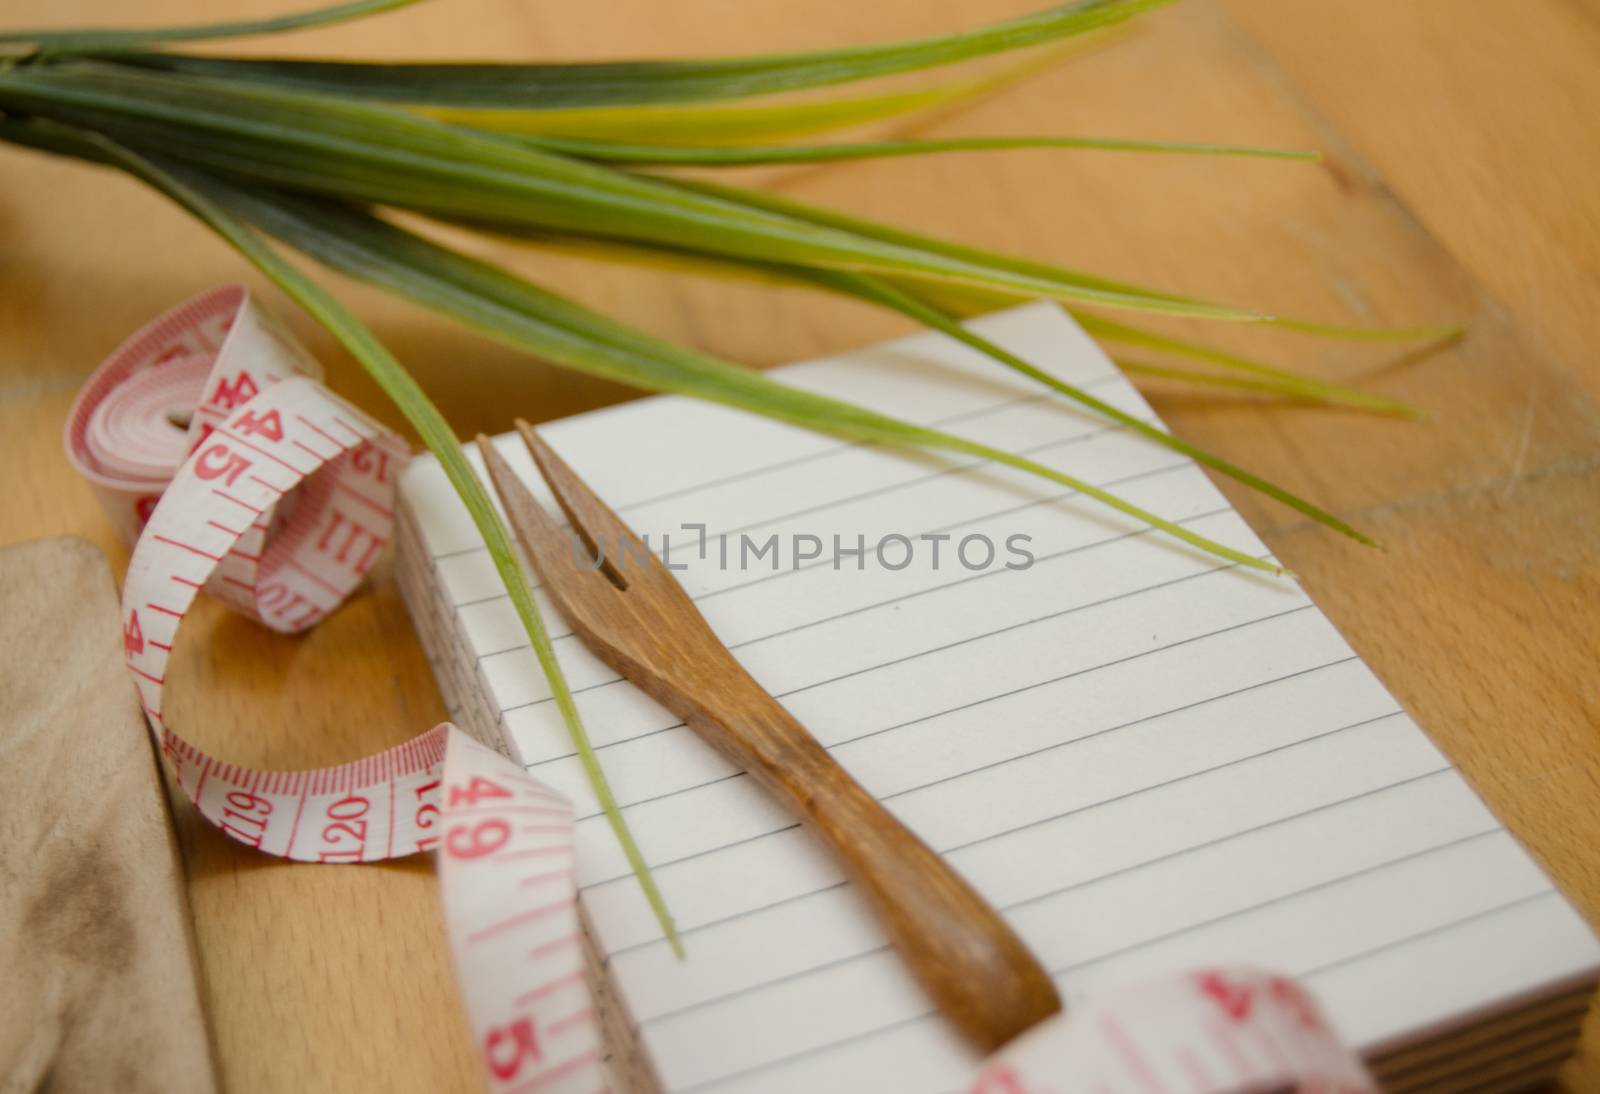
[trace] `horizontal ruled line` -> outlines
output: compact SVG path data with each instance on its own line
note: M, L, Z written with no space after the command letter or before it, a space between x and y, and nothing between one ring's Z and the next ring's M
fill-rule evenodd
M1446 931L1455 929L1532 902L1559 896L1559 891L1552 887L1542 889L1536 892L1463 917L1459 919L1399 938L1312 968L1300 970L1296 975L1308 979L1340 967L1354 963Z

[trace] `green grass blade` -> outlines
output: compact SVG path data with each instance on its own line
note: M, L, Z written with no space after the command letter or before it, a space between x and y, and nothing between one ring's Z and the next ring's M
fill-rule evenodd
M930 87L864 95L801 98L765 96L752 100L528 109L484 109L426 106L408 107L431 118L489 133L581 141L604 141L631 145L722 148L787 141L918 113L924 115L959 104L965 107L1109 39L1109 31L1054 46L982 78L942 82Z
M1119 355L1114 358L1119 367L1128 373L1184 383L1216 387L1270 396L1274 398L1325 406L1337 404L1307 392L1295 385L1267 377L1244 374L1228 374L1164 365L1138 360L1133 360Z
M1279 394L1314 402L1347 406L1414 419L1425 417L1425 413L1413 404L1292 372L1234 353L1191 341L1147 330L1096 315L1079 315L1079 323L1092 335L1106 341L1160 351L1233 370L1267 382L1251 386L1256 390L1269 390ZM1205 373L1183 372L1172 377L1193 376L1196 382L1209 382ZM1145 365L1146 373L1153 366Z
M276 185L448 216L485 219L698 249L749 260L858 270L921 280L970 284L1085 304L1234 321L1259 320L1258 313L1168 297L1099 288L1089 278L1039 265L1027 273L979 257L953 255L947 247L920 245L906 232L901 242L799 219L739 199L739 190L713 196L667 182L522 147L382 107L155 76L135 75L81 64L0 71L0 104L100 131L134 147Z
M416 106L411 108L440 121L494 133L657 146L724 147L784 141L919 113L926 115L943 107L972 104L1105 39L1104 32L1088 42L1082 38L1044 50L1041 54L981 78L945 82L933 86L876 94L800 99L769 96L755 100L527 109L486 109Z
M430 108L424 113L439 120L488 132L578 140L594 140L692 146L721 146L790 139L875 122L978 97L991 87L991 81L965 81L937 87L864 96L839 97L817 101L576 108L533 110L478 110L455 108Z
M194 179L146 157L141 157L102 138L90 138L109 160L158 189L213 229L321 323L356 357L403 413L435 455L483 537L496 568L522 622L594 791L670 943L681 957L683 951L674 924L645 861L629 831L591 745L504 526L465 457L453 432L416 382L363 324L312 280L291 265L234 216L195 186Z
M674 178L666 181L682 189L745 204L770 213L871 238L891 244L922 249L962 261L1001 268L1026 276L1064 280L1086 289L1182 305L1208 305L1204 301L1134 283L1114 280L1073 268L1063 267L966 245L850 215L763 191L756 191L699 178ZM976 287L981 295L986 288L989 307L1020 302L1026 298L995 286ZM1255 313L1260 324L1273 318Z
M934 153L1029 149L1062 149L1184 154L1313 161L1320 159L1319 152L1251 146L1095 137L985 137L874 141L822 145L720 146L693 147L664 144L621 144L610 141L579 138L532 136L524 138L533 147L596 162L627 165L731 166L827 162L924 155Z
M1298 373L1197 342L1175 338L1073 308L1074 316L1082 326L1104 342L1121 342L1159 349L1180 356L1247 371L1252 379L1230 383L1218 374L1172 369L1166 378L1252 391L1310 404L1351 408L1419 420L1428 416L1426 411L1410 403ZM1012 294L952 285L911 285L912 293L960 318L1015 304L1019 298ZM1399 330L1350 330L1350 338L1389 341L1396 337L1438 337L1416 353L1428 353L1461 335L1459 328L1440 327ZM1154 376L1154 365L1138 365L1138 370ZM1262 326L1278 326L1278 321L1268 320Z
M1277 329L1331 339L1374 342L1418 341L1447 343L1463 336L1465 327L1452 323L1390 328L1353 326L1315 322L1279 316L1271 318L1266 324Z
M116 166L104 150L103 143L93 140L91 135L81 130L46 121L34 119L23 120L0 115L0 141L12 144L111 166Z
M374 15L410 5L418 0L355 0L349 2L289 15L252 20L184 26L148 28L11 31L0 33L0 45L25 44L38 46L52 52L70 52L130 49L154 43L206 40L283 33L333 24Z
M848 231L888 243L921 248L956 259L1009 270L1020 275L1069 279L1085 289L1162 301L1173 307L1205 305L1211 302L1146 286L956 243L866 220L768 193L735 188L709 180L673 178L672 184L701 193L742 201L748 205L815 224ZM1258 313L1256 325L1333 338L1382 342L1409 341L1446 341L1460 336L1462 328L1449 324L1386 328L1328 324ZM953 303L964 302L977 310L988 310L1028 298L995 286L959 285L952 283L939 294Z
M950 35L846 48L715 59L554 64L372 64L286 60L249 61L142 54L136 62L191 74L246 79L330 95L360 97L396 103L495 109L545 109L734 99L831 85L929 68L1053 42L1120 24L1172 0L1078 0L1005 22Z

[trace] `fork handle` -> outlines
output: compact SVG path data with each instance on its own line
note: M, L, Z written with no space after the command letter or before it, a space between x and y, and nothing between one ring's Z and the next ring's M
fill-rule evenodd
M825 843L847 876L866 897L903 959L939 1008L980 1050L990 1051L1062 1008L1051 978L1006 922L941 858L852 778L798 721L732 660L709 686L694 689L693 699L680 692L657 696L706 740L768 789Z

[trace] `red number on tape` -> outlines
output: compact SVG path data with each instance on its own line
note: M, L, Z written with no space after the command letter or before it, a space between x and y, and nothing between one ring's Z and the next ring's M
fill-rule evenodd
M203 479L214 479L224 476L226 484L232 486L243 472L251 466L251 461L229 449L226 445L219 443L204 450L195 461L194 471L197 476Z
M336 820L347 821L353 821L365 816L369 809L371 804L368 798L358 795L350 795L331 804L327 810L327 814Z
M453 808L465 805L469 806L478 805L483 798L508 798L512 796L510 792L490 780L474 775L466 786L453 786L449 788L449 805Z
M355 450L351 458L351 466L356 470L365 474L371 474L379 484L388 482L389 454L375 448L370 443Z
M273 802L247 789L233 789L226 794L220 827L235 839L259 848L267 829L269 818L273 810Z
M231 428L238 432L262 436L273 441L283 441L284 431L279 410L273 409L261 415L248 410L231 424Z
M255 813L259 813L263 816L270 814L273 808L272 801L247 790L232 790L225 796L228 805L238 810Z
M427 799L436 795L442 780L434 780L414 789L419 802L412 821L418 829L431 829L440 813L440 807L435 801ZM418 842L430 847L437 842L436 838L426 838Z
M219 379L217 386L210 400L211 403L220 405L230 410L244 404L260 393L256 383L248 372L241 372L236 380L231 385L226 378Z
M344 843L347 837L365 845L368 826L364 818L370 807L370 800L360 795L350 795L331 804L325 812L333 821L324 827L322 837L323 843L337 845ZM359 856L361 852L358 848L355 853ZM328 861L325 854L324 861Z
M299 629L307 626L322 614L322 609L298 592L292 591L281 582L271 582L261 587L256 595L259 608L270 613L275 619L289 619L290 614L298 609L300 613L290 621L290 626Z
M485 1038L483 1052L486 1066L493 1076L503 1081L516 1077L525 1063L538 1060L541 1055L532 1019L522 1018L508 1025L491 1030Z
M1198 977L1198 983L1202 992L1216 1003L1227 1017L1236 1022L1243 1022L1249 1017L1253 1002L1250 986L1236 984L1219 972L1205 972Z
M501 818L489 818L472 825L459 825L450 829L445 836L444 845L446 851L451 857L459 859L472 859L493 853L506 843L511 833L509 824Z
M364 573L383 545L384 539L353 518L335 509L330 515L331 519L317 543L317 550L332 553L334 561L343 564L352 564L356 573ZM341 527L347 528L346 535L336 539L335 534Z
M125 654L129 656L144 652L145 644L143 634L137 611L133 610L130 614L129 620L123 631Z

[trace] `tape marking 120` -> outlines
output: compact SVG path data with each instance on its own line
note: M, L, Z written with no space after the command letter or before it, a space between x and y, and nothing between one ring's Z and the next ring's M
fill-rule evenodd
M199 813L234 839L267 853L307 862L362 863L435 849L457 977L491 1091L596 1092L608 1086L603 1047L585 970L576 902L574 830L570 803L510 760L446 723L367 759L316 771L258 771L219 761L186 742L164 720L162 694L178 627L202 589L272 629L294 633L316 624L353 592L391 535L395 481L409 454L403 440L321 386L318 363L239 287L228 285L181 304L132 336L93 373L69 414L65 447L122 533L135 544L124 586L122 616L125 659L159 749ZM1376 1090L1358 1062L1336 1041L1303 989L1268 973L1222 969L1168 980L1098 1001L1035 1028L990 1059L969 1087L974 1094L1144 1090L1185 1094L1302 1089L1334 1094L1363 1094Z

